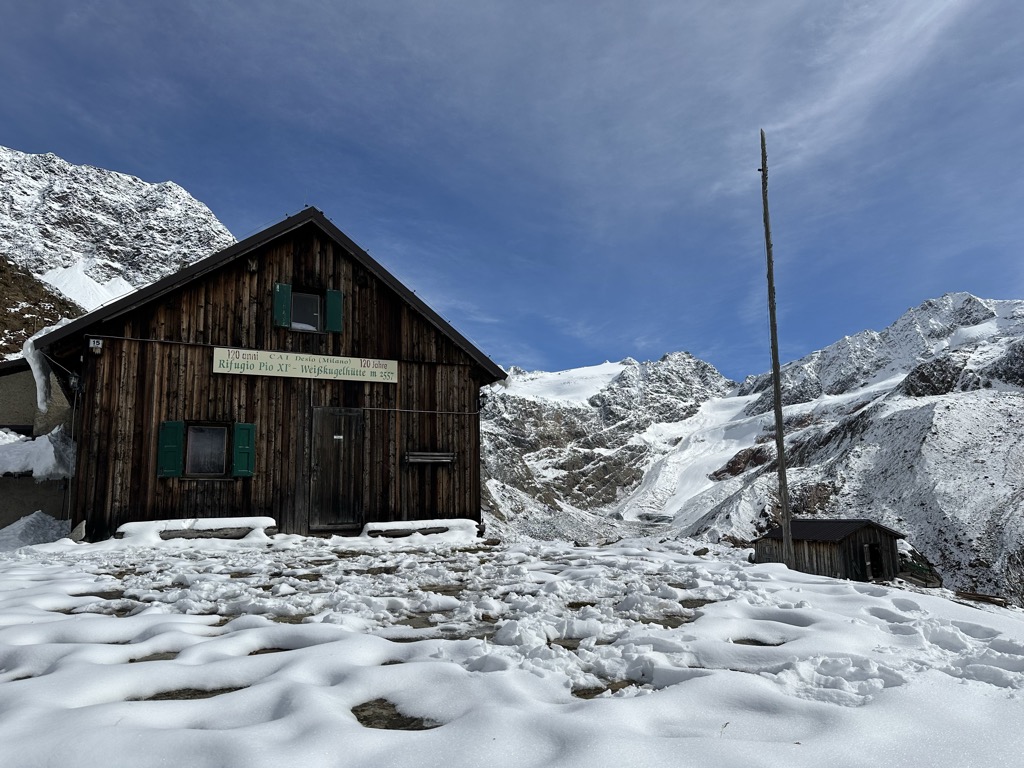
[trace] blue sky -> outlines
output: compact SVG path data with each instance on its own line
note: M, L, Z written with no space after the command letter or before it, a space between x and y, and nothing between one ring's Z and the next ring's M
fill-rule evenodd
M473 0L304 2L0 2L0 144L185 186L241 238L313 204L502 365L551 370L687 350L736 379L769 368L758 129L767 131L782 358L793 359L865 328L880 329L925 299L961 289L986 298L1024 298L1024 183L1020 148L1024 122L1024 4L1016 0L734 1Z

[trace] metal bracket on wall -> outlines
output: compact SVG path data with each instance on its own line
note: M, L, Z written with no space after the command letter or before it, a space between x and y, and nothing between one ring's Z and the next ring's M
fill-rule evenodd
M407 452L405 456L406 463L411 464L439 463L450 464L454 463L455 459L455 452Z

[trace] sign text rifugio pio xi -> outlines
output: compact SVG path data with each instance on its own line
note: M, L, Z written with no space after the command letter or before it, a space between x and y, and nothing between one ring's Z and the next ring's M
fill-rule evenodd
M215 373L340 380L396 382L398 361L361 358L340 357L308 354L216 347L213 351L213 369Z

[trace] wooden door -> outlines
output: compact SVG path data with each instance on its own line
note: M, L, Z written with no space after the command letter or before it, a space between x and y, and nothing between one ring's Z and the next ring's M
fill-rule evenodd
M313 433L311 450L310 531L360 528L363 523L363 508L361 495L363 411L356 409L317 407L313 409Z

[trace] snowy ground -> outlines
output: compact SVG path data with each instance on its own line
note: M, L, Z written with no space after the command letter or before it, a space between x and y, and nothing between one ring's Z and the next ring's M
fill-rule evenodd
M0 554L0 746L3 766L181 766L218 768L272 766L743 766L1019 766L1024 742L1024 612L990 607L973 608L933 594L827 579L744 562L745 552L716 549L699 557L692 542L635 541L590 548L561 544L499 545L435 536L398 540L269 538L258 531L243 541L180 540L140 546L137 539L78 545L65 541Z

